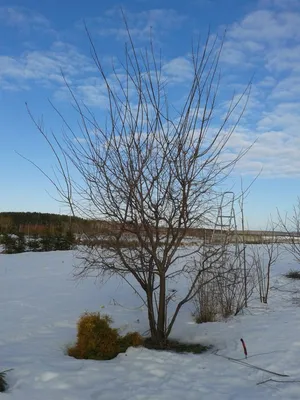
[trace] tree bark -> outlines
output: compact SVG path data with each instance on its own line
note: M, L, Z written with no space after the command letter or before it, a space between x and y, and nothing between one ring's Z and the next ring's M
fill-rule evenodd
M167 339L165 325L166 327L166 282L165 273L161 273L160 278L159 299L158 313L157 324L158 341L161 346L163 347L166 343Z

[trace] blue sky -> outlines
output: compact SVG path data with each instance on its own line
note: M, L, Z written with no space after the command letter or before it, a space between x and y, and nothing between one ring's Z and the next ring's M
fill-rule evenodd
M245 115L230 142L231 149L237 150L257 140L254 146L239 163L232 179L235 190L239 189L241 176L246 187L262 168L259 178L252 187L245 206L248 226L252 228L264 228L271 213L275 216L277 207L281 212L290 211L300 192L300 28L300 2L296 0L178 0L130 0L122 2L100 0L86 0L82 2L47 0L22 0L13 3L0 1L0 131L0 182L1 186L0 211L26 211L65 212L51 196L56 195L52 187L35 168L19 156L18 152L31 159L49 172L55 163L51 153L30 120L25 105L26 101L35 117L42 117L46 128L50 131L61 132L61 124L50 105L48 99L54 102L67 118L73 118L69 100L60 73L60 68L74 87L79 98L101 115L105 98L94 83L99 81L90 56L88 40L83 29L83 19L87 23L103 63L108 66L111 57L120 57L125 39L123 26L119 13L120 5L124 8L134 38L140 46L147 40L150 26L163 53L165 71L180 94L180 86L185 80L189 72L188 58L192 37L199 33L204 37L210 25L211 34L220 33L227 29L226 41L220 64L223 88L229 93L240 92L254 75L251 97Z

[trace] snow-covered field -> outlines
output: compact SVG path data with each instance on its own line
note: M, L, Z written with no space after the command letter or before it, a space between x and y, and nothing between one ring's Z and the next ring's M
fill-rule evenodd
M280 276L296 264L285 254L273 269L272 285L281 290L271 290L269 305L265 306L255 301L251 302L249 309L242 315L224 322L195 325L191 317L192 305L186 307L180 315L174 329L173 337L187 341L213 345L221 355L243 359L240 338L244 338L248 348L248 363L289 376L281 377L242 365L214 355L212 350L200 355L184 355L140 349L130 349L113 360L104 362L76 360L64 355L64 347L76 338L76 321L81 313L87 310L104 312L113 316L116 326L128 330L137 330L142 333L147 330L146 310L141 307L139 298L132 293L132 289L115 279L101 285L92 279L75 282L72 277L72 265L74 261L72 252L54 252L50 253L27 253L16 255L0 255L0 370L14 368L8 375L9 391L0 395L0 399L15 400L95 400L99 399L114 400L169 400L173 399L198 400L300 399L300 382L288 382L294 380L300 380L300 305L292 292L298 285ZM258 383L272 378L285 383L274 382Z

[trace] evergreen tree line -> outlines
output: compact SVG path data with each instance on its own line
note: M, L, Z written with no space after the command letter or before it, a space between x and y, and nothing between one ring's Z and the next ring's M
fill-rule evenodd
M60 250L70 250L74 248L75 244L75 236L70 230L65 233L61 230L58 229L54 235L49 232L41 236L35 234L27 237L24 233L13 234L5 233L0 236L0 243L3 245L5 254L13 254L27 252L42 252Z

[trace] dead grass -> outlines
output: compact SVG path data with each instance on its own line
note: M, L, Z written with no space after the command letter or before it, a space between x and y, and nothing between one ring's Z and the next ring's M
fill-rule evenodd
M153 343L150 337L144 340L144 347L149 349L163 351L169 351L179 353L187 353L198 354L202 353L206 351L211 347L208 346L204 346L200 344L193 344L185 343L178 341L169 339L163 347Z

